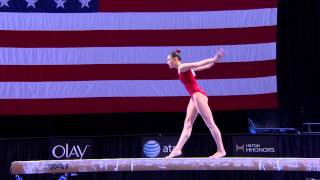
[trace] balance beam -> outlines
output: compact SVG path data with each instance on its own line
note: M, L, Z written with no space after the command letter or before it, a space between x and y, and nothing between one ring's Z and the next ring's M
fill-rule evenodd
M11 174L17 175L22 174L27 174L66 173L89 172L121 171L157 171L180 170L244 170L267 171L320 171L320 158L258 158L248 157L244 158L240 157L228 157L226 158L213 159L205 158L175 158L171 159L157 158L145 158L111 159L93 159L71 160L51 160L29 161L16 161L11 163Z

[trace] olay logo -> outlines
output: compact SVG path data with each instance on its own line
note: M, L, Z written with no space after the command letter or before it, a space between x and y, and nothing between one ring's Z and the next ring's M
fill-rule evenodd
M82 159L84 156L87 150L90 146L91 145L75 145L69 146L69 144L67 143L64 145L57 145L53 147L51 152L52 152L53 157L57 158L58 159L64 158L68 159L71 158L78 159Z

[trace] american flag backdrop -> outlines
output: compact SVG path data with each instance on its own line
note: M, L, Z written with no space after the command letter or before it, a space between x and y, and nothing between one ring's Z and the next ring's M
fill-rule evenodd
M177 72L168 68L166 58L169 52L179 48L182 52L183 62L189 62L212 57L218 48L225 49L225 56L221 62L208 70L197 72L197 78L200 85L208 94L210 107L214 110L224 110L270 108L277 107L276 48L277 0L0 0L0 115L59 114L124 112L156 112L185 111L190 97L178 77Z

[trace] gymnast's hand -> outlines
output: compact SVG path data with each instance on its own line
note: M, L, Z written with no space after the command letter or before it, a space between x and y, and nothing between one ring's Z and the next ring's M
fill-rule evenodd
M224 50L221 48L219 48L213 58L213 63L218 63L220 60L224 55Z

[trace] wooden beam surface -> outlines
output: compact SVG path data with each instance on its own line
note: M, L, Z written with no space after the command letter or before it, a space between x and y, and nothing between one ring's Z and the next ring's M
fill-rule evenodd
M243 158L239 157L229 157L225 158L216 159L202 158L175 158L171 159L157 158L139 158L117 159L93 159L71 160L52 160L30 161L16 161L11 163L11 174L34 174L57 173L84 172L94 172L117 171L158 171L181 170L247 170L270 171L320 171L320 158L265 158L247 157Z

